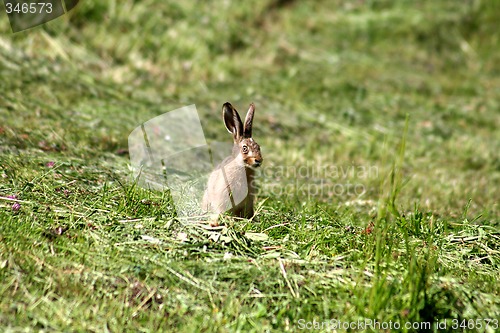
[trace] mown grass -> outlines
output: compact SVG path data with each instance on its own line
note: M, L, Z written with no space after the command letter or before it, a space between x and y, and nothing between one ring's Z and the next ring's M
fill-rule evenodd
M380 1L352 2L334 1L186 2L83 1L70 14L37 28L11 35L6 16L0 19L0 275L0 325L7 331L129 331L224 332L301 331L300 323L335 319L347 322L370 320L401 323L412 322L447 323L449 332L456 321L500 318L499 283L500 240L498 207L500 178L499 65L498 1L420 1ZM258 213L253 221L224 218L223 227L212 230L177 216L167 193L148 191L135 185L128 169L127 136L136 126L158 115L188 104L196 104L208 140L230 141L219 116L221 103L229 100L241 110L252 101L257 105L254 134L264 153ZM494 332L494 326L476 330Z

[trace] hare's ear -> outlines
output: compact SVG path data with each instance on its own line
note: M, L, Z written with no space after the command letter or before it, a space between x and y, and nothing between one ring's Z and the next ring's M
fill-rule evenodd
M251 103L247 112L247 114L245 120L243 135L246 138L251 138L252 136L252 126L255 108L254 104L252 103Z
M225 125L229 133L233 134L233 137L235 141L241 137L243 133L243 124L239 115L235 108L228 102L223 104L222 110L223 112L223 117Z

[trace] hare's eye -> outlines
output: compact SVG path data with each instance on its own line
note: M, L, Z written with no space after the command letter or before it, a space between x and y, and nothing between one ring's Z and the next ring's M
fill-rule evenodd
M244 145L242 147L242 152L246 154L247 152L248 154L249 148L248 150L248 146Z

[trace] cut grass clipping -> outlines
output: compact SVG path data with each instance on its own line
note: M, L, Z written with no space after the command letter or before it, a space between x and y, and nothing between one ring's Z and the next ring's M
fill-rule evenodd
M68 14L36 28L12 34L7 18L0 19L0 312L0 327L7 332L160 332L433 331L497 332L500 310L499 260L500 117L499 1L261 1L255 2L103 1L83 0ZM208 141L232 143L219 115L222 103L228 101L242 111L252 101L257 106L252 137L260 144L264 158L254 219L248 220L222 216L220 227L210 228L193 218L178 217L168 192L152 191L137 186L131 174L126 140L132 129L154 117L195 103Z

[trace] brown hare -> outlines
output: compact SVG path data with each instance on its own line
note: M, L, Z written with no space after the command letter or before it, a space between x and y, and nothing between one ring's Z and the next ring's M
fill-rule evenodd
M202 208L205 212L218 214L227 213L238 217L247 218L251 218L254 214L254 210L253 206L256 189L254 181L255 175L255 169L261 165L263 159L262 158L259 145L252 139L252 125L255 108L254 103L250 104L245 120L244 125L237 111L230 103L226 102L222 108L224 122L227 129L233 136L234 143L232 154L223 160L210 175L202 203Z

